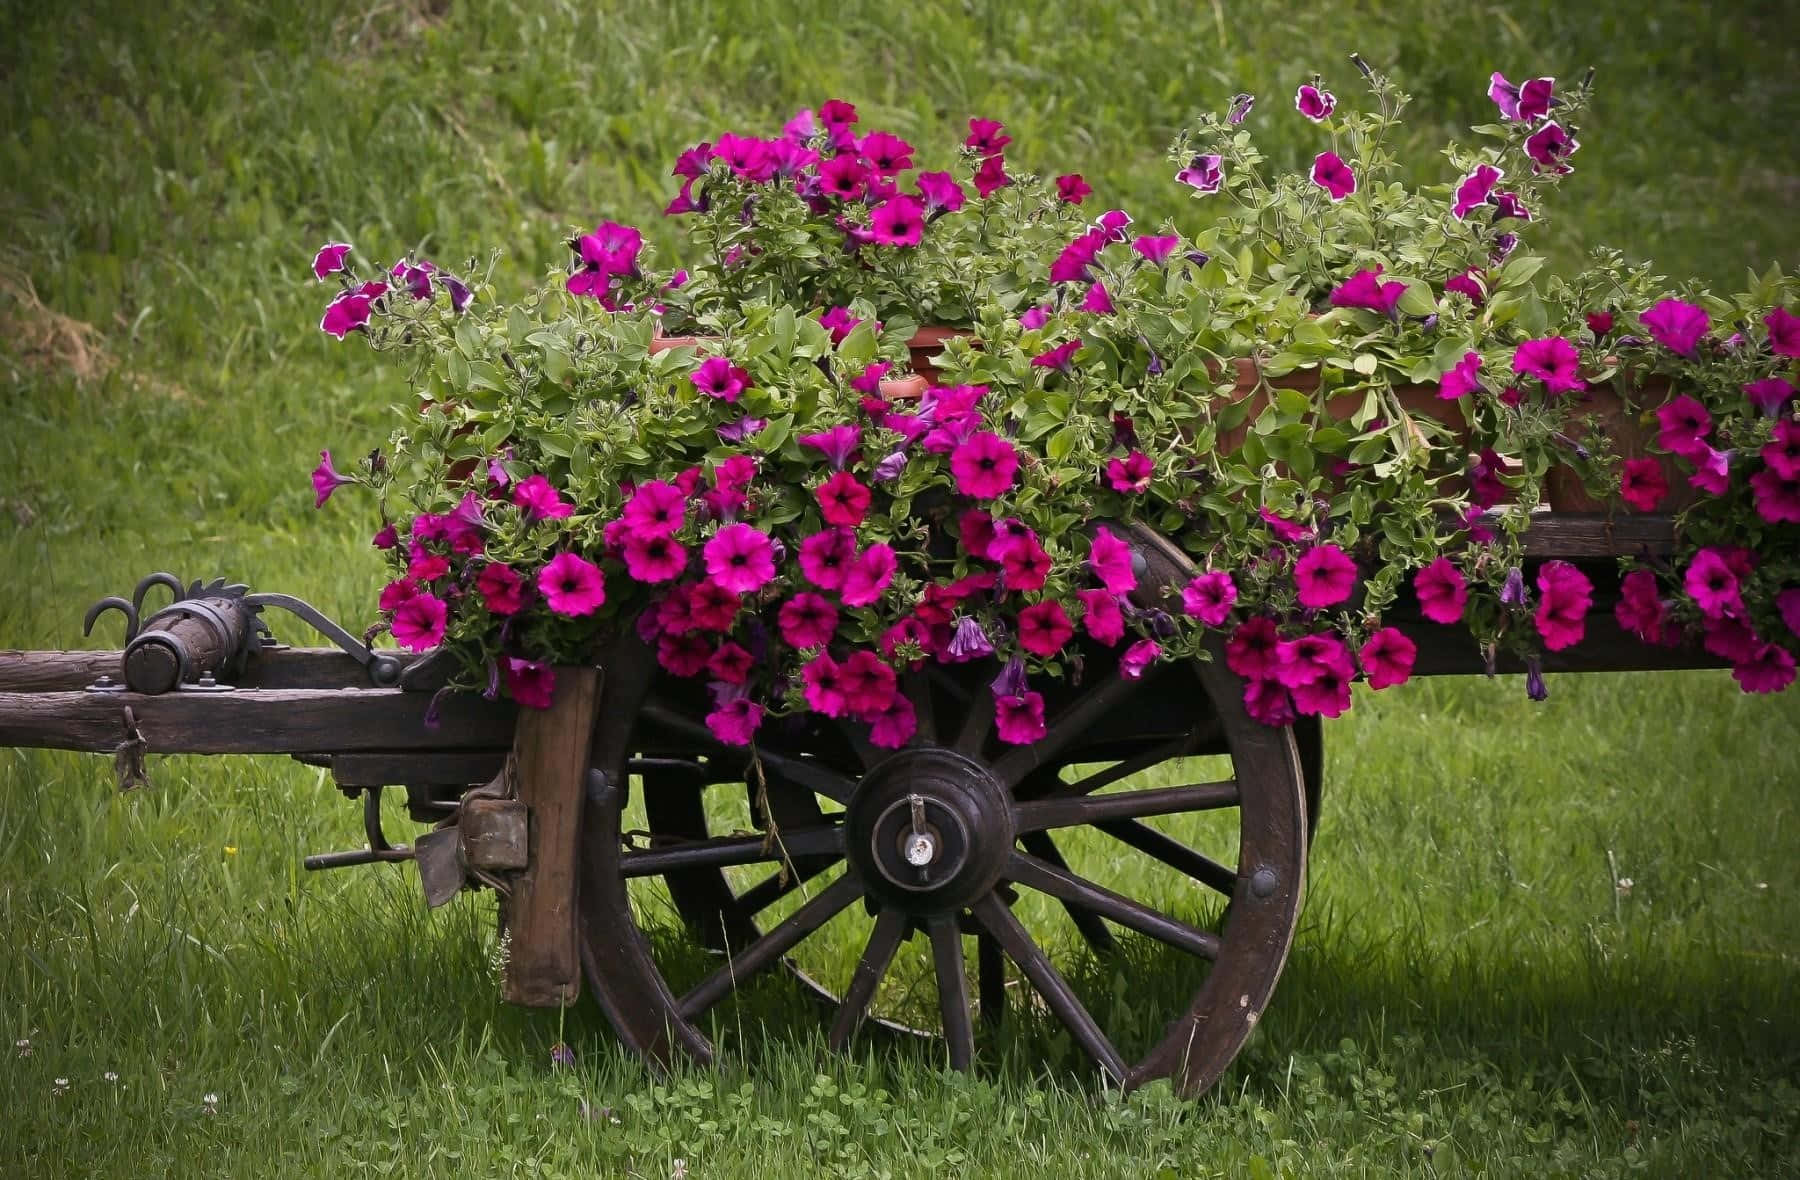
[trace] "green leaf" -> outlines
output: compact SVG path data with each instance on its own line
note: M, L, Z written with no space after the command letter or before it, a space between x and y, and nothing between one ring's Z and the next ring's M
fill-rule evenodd
M1398 310L1407 315L1421 317L1428 316L1438 311L1438 305L1430 285L1418 280L1405 280L1408 286L1397 303Z
M1498 278L1498 285L1504 288L1512 288L1523 286L1542 268L1546 261L1545 257L1529 254L1519 254L1510 259L1501 269Z
M1051 435L1045 445L1045 453L1052 461L1060 461L1070 454L1079 440L1079 432L1074 426L1065 426Z
M865 321L854 329L839 346L839 355L846 365L859 369L873 362L877 354L878 342L871 322Z
M797 329L795 314L791 307L784 305L776 311L768 327L772 337L772 346L776 356L783 360L792 359Z
M1371 376L1376 372L1379 362L1378 358L1372 353L1359 353L1353 358L1352 367L1357 373L1367 376Z

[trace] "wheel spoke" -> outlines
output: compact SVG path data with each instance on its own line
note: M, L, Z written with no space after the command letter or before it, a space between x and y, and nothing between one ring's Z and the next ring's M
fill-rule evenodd
M1148 683L1149 676L1134 681L1121 675L1112 678L1084 695L1055 718L1042 738L1027 746L1014 747L993 763L989 772L1004 786L1010 788L1024 779L1028 774L1049 762L1056 754Z
M990 702L980 692L969 702L953 746L955 751L971 758L978 757L985 745L993 724L993 710Z
M1124 1082L1127 1068L1119 1054L1059 973L997 894L989 893L978 900L973 907L974 916L995 938L1020 968L1051 1010L1069 1030L1072 1036L1115 1082Z
M931 745L937 743L936 715L928 671L920 669L904 672L901 677L903 691L913 707L916 725L916 739L920 744Z
M758 747L754 754L767 766L786 778L840 803L846 803L856 786L852 780L819 764ZM696 721L661 703L649 702L641 710L642 717L682 737L705 743L709 747L748 757L749 751L727 746L719 741L703 723Z
M1066 783L1052 776L1045 788L1028 792L1024 789L1035 785L1035 778L1021 783L1017 796L1022 799L1029 798L1075 796L1091 794L1115 782L1188 753L1196 743L1199 733L1191 732L1168 742L1155 746L1132 758L1120 762L1073 782Z
M1000 1025L1004 1019L1006 1004L1004 955L999 944L993 936L984 932L978 935L977 950L980 1013L983 1023L991 1027Z
M693 1020L765 968L863 895L861 884L852 873L847 872L767 933L745 948L680 999L676 1010L684 1019Z
M973 1057L973 1034L961 934L954 916L932 919L928 927L932 947L942 1023L952 1069L968 1070Z
M1087 943L1098 954L1108 954L1117 950L1117 943L1101 918L1090 909L1065 900L1064 907ZM1023 833L1021 840L1027 851L1044 862L1066 870L1068 866L1052 838L1042 830Z
M1048 798L1019 803L1015 809L1017 829L1022 832L1094 824L1104 821L1235 807L1241 799L1235 779L1218 782L1098 796Z
M1169 916L1102 887L1059 866L1016 851L1010 857L1006 873L1008 879L1062 900L1066 904L1077 904L1091 913L1098 913L1128 928L1210 961L1218 958L1219 936Z
M1136 820L1112 820L1093 825L1099 830L1230 897L1236 889L1236 874L1230 869L1166 835Z
M619 856L621 876L633 878L684 870L777 861L791 861L797 857L842 854L842 830L834 825L781 832L775 841L761 835L696 840L652 849L626 851Z
M878 915L863 954L854 970L850 984L843 997L828 1036L828 1043L833 1051L842 1051L865 1018L873 995L907 930L908 920L903 912L896 908L883 908Z
M738 896L736 909L746 918L751 918L799 886L827 870L842 858L835 856L822 856L818 858L796 859L795 863L765 878Z

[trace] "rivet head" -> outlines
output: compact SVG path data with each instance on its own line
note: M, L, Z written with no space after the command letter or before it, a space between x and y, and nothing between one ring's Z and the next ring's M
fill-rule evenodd
M1252 894L1259 899L1266 898L1275 892L1279 884L1279 877L1275 870L1265 866L1254 871L1250 882Z

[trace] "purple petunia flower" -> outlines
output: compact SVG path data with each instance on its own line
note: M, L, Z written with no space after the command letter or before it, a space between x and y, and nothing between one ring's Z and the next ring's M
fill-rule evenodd
M1333 307L1364 308L1392 316L1399 300L1406 291L1406 283L1396 280L1381 281L1382 267L1378 265L1359 271L1334 290L1328 299Z
M312 269L317 279L322 280L332 274L346 270L345 257L352 248L348 243L328 243L318 250L312 262Z
M1562 175L1573 171L1565 161L1579 149L1579 143L1557 121L1549 121L1527 138L1524 147L1538 171L1552 171Z
M1303 116L1315 122L1321 122L1332 114L1335 108L1335 97L1332 93L1313 84L1302 84L1296 92L1295 107Z
M1238 93L1233 98L1227 113L1228 124L1235 125L1241 125L1249 114L1255 102L1254 95L1247 93Z
M758 433L768 425L768 419L745 416L734 422L720 425L715 429L722 441L735 443L740 442Z
M1133 250L1148 261L1159 266L1164 264L1180 242L1179 235L1153 236L1141 235L1132 240L1131 246Z
M1220 190L1223 180L1222 156L1215 154L1194 156L1188 166L1176 174L1177 181L1188 185L1201 195L1215 194Z
M322 507L338 487L354 482L351 478L343 476L334 469L329 450L320 451L321 461L311 474L312 483L316 494L315 508Z
M1455 190L1452 214L1459 220L1465 220L1470 212L1488 202L1498 181L1502 179L1504 174L1500 169L1489 164L1481 164L1459 182Z
M860 426L845 424L822 432L800 436L798 440L801 445L818 450L825 456L834 471L842 470L860 443L862 430Z
M1502 117L1510 120L1532 122L1546 117L1553 103L1552 95L1554 79L1550 77L1534 78L1514 87L1499 71L1491 74L1488 96L1498 105Z

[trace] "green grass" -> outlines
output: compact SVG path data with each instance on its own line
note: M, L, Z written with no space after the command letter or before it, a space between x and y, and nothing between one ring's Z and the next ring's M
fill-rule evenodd
M768 989L721 1013L725 1063L655 1086L586 1003L565 1020L496 1002L492 900L470 896L427 916L408 868L302 875L301 854L360 843L355 810L319 773L283 760L155 759L152 791L115 798L105 759L0 750L0 1038L30 1039L28 1058L0 1048L0 1175L669 1175L677 1157L697 1176L882 1175L1793 1175L1800 1122L1800 715L1791 699L1747 699L1721 674L1553 678L1551 702L1533 707L1515 682L1433 682L1368 696L1329 730L1327 805L1299 941L1262 1031L1213 1095L1191 1107L1157 1087L1122 1101L1095 1088L1075 1051L1029 1019L962 1078L920 1046L867 1044L847 1061L827 1054L817 1016ZM679 148L721 128L760 129L831 95L940 152L975 112L1006 119L1025 163L1083 170L1100 195L1144 220L1189 215L1159 157L1185 115L1247 88L1293 160L1308 149L1287 97L1315 69L1351 99L1350 50L1393 70L1415 97L1417 165L1458 125L1486 118L1486 72L1599 70L1599 98L1549 239L1562 266L1596 240L1718 283L1795 255L1796 50L1782 6L1481 4L1024 6L782 3L611 6L544 1L37 5L0 3L0 569L0 646L78 646L80 610L153 569L232 577L302 595L355 625L373 614L372 521L355 503L314 513L305 476L322 446L350 455L380 443L404 377L314 333L322 289L300 281L314 245L338 235L381 257L412 248L456 260L504 248L503 283L524 283L549 263L568 228L606 215L646 224L666 250L667 165ZM1144 963L1120 990L1103 971L1082 977L1112 1018L1154 1023L1185 984L1173 965ZM1173 897L1174 885L1089 846L1074 852L1126 890ZM833 930L812 966L847 971L856 932ZM560 1038L576 1047L577 1068L552 1072L547 1049Z

